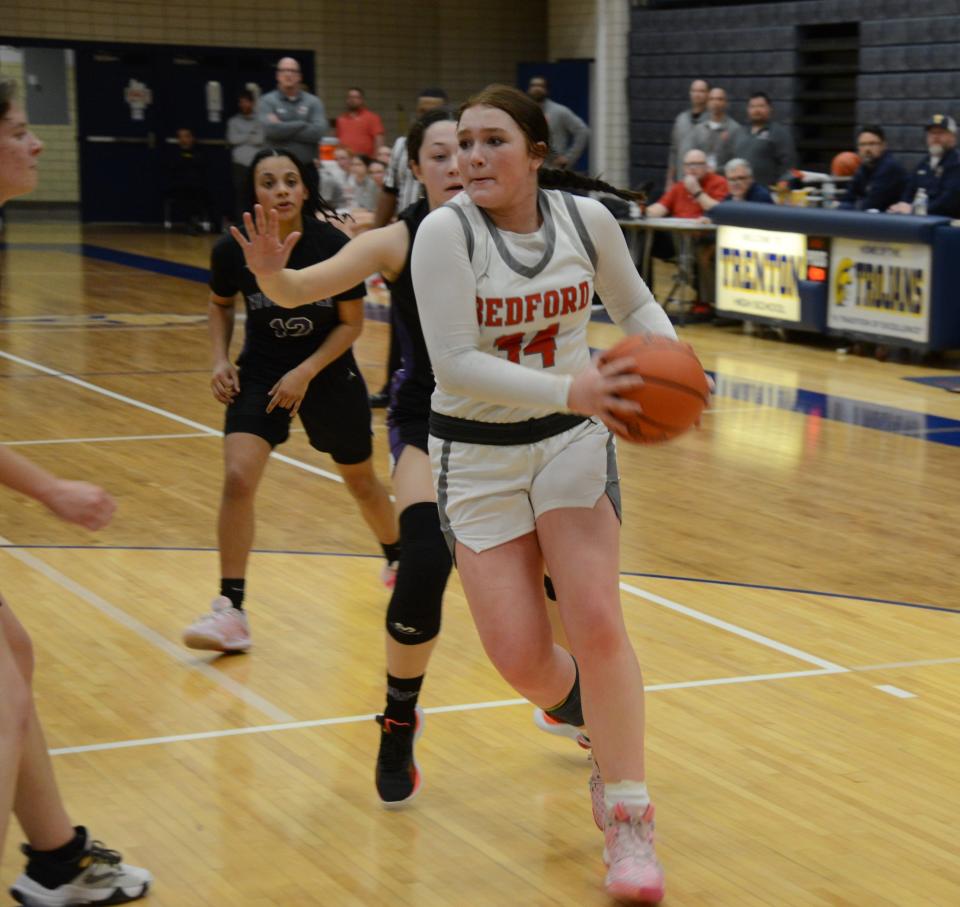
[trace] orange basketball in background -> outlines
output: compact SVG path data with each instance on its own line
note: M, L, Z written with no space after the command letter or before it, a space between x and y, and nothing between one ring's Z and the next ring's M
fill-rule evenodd
M628 440L638 443L654 443L669 440L685 432L696 423L709 401L710 390L707 378L697 357L689 345L666 337L649 334L629 335L601 355L600 363L622 358L633 358L635 365L630 371L643 377L644 385L622 395L639 403L643 409L642 414L620 419L627 424L630 434Z
M844 151L836 154L831 163L831 174L838 177L845 176L853 176L859 167L861 162L859 156L855 153L851 151Z

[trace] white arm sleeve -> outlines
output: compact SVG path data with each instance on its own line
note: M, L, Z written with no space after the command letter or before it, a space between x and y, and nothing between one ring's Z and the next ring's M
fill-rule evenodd
M573 376L553 374L521 366L478 349L480 333L476 315L476 280L469 258L463 228L455 212L441 208L429 214L417 232L411 260L413 281L421 325L437 383L446 393L505 406L551 407L556 411L567 411L567 397Z
M668 317L640 276L631 258L620 227L608 209L594 199L577 198L576 202L598 254L595 279L595 289L614 322L627 334L652 333L676 339L677 335Z

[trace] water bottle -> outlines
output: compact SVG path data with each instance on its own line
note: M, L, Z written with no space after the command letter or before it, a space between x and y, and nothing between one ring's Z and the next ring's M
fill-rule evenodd
M925 189L921 187L917 191L912 206L912 213L915 215L926 216L928 212L928 195Z

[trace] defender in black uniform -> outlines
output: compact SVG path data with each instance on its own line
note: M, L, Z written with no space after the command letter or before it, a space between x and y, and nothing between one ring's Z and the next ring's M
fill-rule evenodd
M384 580L391 586L394 574L389 565L399 559L398 532L392 503L372 468L371 414L366 387L350 347L362 330L364 284L355 280L334 298L319 293L292 311L278 306L258 286L254 275L247 269L241 249L231 237L223 237L213 249L211 268L210 329L214 361L211 385L215 397L227 405L225 425L226 472L219 522L221 589L209 612L184 631L184 642L192 648L245 652L251 645L248 622L243 606L245 570L254 534L254 496L272 448L288 439L290 418L298 414L312 446L331 455L363 515L383 547L388 564ZM290 249L291 268L303 268L333 256L349 241L341 231L316 217L319 210L333 215L319 196L315 169L301 164L290 152L267 149L255 156L250 168L250 201L271 206ZM236 293L243 295L247 316L244 346L235 368L227 358L233 328Z
M396 583L387 612L387 700L384 714L376 717L382 728L375 783L381 800L389 807L411 799L419 790L421 779L412 748L424 722L417 701L428 662L440 629L442 596L451 567L451 556L441 533L427 447L428 425L434 379L423 338L410 273L410 254L419 225L432 209L445 203L463 189L457 169L455 115L439 108L426 114L413 126L407 140L411 168L426 190L426 198L404 210L395 224L359 235L330 260L299 271L292 257L288 265L286 243L260 210L252 243L240 233L234 234L258 282L286 313L299 311L304 302L319 295L341 292L372 272L381 272L391 289L393 326L402 347L402 366L393 376L388 421L402 546Z

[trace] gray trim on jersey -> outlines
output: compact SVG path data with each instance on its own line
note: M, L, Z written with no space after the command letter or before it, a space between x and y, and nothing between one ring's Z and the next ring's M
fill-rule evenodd
M466 215L462 209L457 205L447 203L441 206L442 207L451 209L456 213L461 223L464 232L467 245L468 257L472 262L475 246L475 242L472 228Z
M563 191L561 195L586 253L594 269L596 269L598 258L597 251L587 230L573 196Z
M455 563L455 551L456 539L452 531L449 519L446 512L448 497L448 484L449 462L452 442L447 440L443 442L441 454L440 472L437 483L437 503L441 530Z
M538 190L538 206L542 215L545 245L545 249L540 261L532 266L526 266L516 260L510 253L500 232L483 209L477 207L504 263L515 272L524 277L531 278L536 276L544 270L551 261L555 249L556 239L556 229L549 201L542 190Z
M605 487L605 493L613 505L618 521L622 522L622 503L614 435L609 433L606 447L607 455L607 479Z

